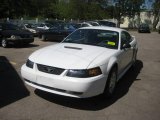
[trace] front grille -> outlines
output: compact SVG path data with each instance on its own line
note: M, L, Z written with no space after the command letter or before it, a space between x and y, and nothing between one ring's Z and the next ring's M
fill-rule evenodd
M40 64L37 64L37 67L39 71L51 74L60 75L65 69L53 67L52 66L48 66Z
M78 92L65 90L51 87L40 84L36 83L26 79L24 79L26 82L36 85L40 87L47 88L45 89L53 90L58 92L70 94L75 95L82 95L84 93L82 92Z
M30 35L21 35L21 38L30 38Z

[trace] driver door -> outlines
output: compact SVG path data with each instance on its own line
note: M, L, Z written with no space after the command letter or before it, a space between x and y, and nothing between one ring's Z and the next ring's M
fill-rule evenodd
M128 44L132 45L130 44L132 41L132 39L129 33L125 31L122 31L121 33L121 37L120 50L121 52L120 59L119 63L120 61L119 69L120 67L120 74L122 72L131 64L133 55L133 51L132 46L128 48L123 47Z

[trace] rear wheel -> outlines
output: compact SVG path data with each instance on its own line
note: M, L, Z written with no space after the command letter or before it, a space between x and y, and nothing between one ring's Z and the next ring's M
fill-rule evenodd
M107 97L111 97L114 93L116 87L117 79L117 67L113 67L110 72L108 77L104 91L103 96L109 98Z
M45 35L42 35L41 39L42 37L42 41L46 41L47 40Z
M4 37L1 42L1 46L4 48L6 48L8 45L7 41Z
M29 43L24 43L23 46L29 46Z

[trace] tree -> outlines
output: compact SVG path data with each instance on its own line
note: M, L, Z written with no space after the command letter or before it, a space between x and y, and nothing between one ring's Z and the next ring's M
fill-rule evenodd
M155 0L155 2L153 4L153 12L154 16L153 23L153 29L156 29L156 27L160 19L160 1L159 0Z
M52 5L52 11L54 11L56 16L56 18L61 19L65 19L63 18L68 19L70 15L69 14L69 4L64 1L60 1L59 3L55 4Z
M58 1L56 0L44 0L46 1L42 0L28 0L30 1L28 5L27 6L26 15L32 17L53 17L53 16L52 12L54 8L51 8L51 6L53 7L52 5L56 3Z
M113 14L112 14L114 18L116 18L118 21L118 26L120 26L120 22L122 17L125 16L132 17L136 15L134 14L140 14L141 5L144 3L144 0L115 0L114 2L115 4L110 7L110 12L111 10Z
M102 8L101 8L99 3L94 0L95 1L87 0L89 1L85 0L71 0L68 2L62 1L62 0L56 4L53 4L52 9L53 7L56 13L57 17L57 18L62 19L73 19L86 20L101 19L106 15Z
M0 6L0 10L1 16L0 17L3 18L5 17L16 18L23 15L25 10L26 2L27 4L28 0L18 0L20 1L14 0L1 0Z

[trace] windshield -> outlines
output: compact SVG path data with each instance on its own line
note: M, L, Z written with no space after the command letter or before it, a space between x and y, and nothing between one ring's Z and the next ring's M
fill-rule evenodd
M99 21L100 24L105 26L116 27L116 24L111 22L105 21Z
M46 23L44 24L48 27L52 27L52 25L48 23Z
M93 26L99 26L97 23L93 22L88 22Z
M84 44L97 46L109 48L114 49L118 49L119 33L114 31L103 30L91 29L80 29L78 30L77 30L68 36L63 42L65 43L69 43Z
M74 30L76 29L72 26L74 25L68 24L64 24L63 28L65 29L63 30Z
M28 28L36 28L36 25L32 24L26 24L24 25Z
M52 30L67 30L68 31L69 30L74 31L76 28L71 24L61 24L53 26L49 29Z

